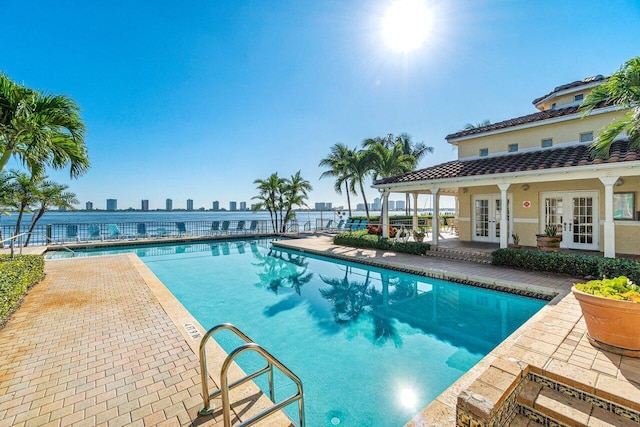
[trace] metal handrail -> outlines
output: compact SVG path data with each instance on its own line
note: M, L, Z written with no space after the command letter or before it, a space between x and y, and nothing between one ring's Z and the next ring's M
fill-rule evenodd
M20 244L19 246L20 250L20 254L22 254L22 248L24 247L22 243L22 238L27 235L38 235L45 238L46 241L52 244L57 245L61 247L65 250L71 252L73 256L75 256L75 252L63 244L54 240L50 238L46 235L40 232L24 232L3 240L0 243L3 244L6 242L11 241L11 248L13 251L14 244L19 237L20 239Z
M211 400L221 394L223 406L223 421L225 427L231 427L229 390L263 374L268 373L270 399L275 405L268 408L241 424L241 426L249 426L294 402L298 401L300 427L305 427L302 381L297 376L276 358L259 345L255 343L245 334L232 324L225 323L213 327L202 338L199 349L203 400L204 407L199 411L199 415L209 415L215 410L211 405ZM229 330L247 343L233 350L224 361L221 371L221 388L209 394L208 379L208 371L206 357L206 342L219 330ZM228 370L236 356L246 351L255 351L265 358L267 365L261 369L229 384L227 376ZM273 366L275 366L296 384L298 390L296 394L279 403L275 404L275 392L273 378Z

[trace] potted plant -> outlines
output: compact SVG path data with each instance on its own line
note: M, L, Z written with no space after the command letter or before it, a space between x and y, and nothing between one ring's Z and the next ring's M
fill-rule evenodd
M640 287L624 276L611 279L595 280L572 286L572 293L580 304L587 328L589 341L595 346L604 350L631 357L640 357L640 300Z
M413 231L413 236L415 241L421 243L423 242L426 232L422 229L418 229Z
M545 228L545 234L536 234L537 240L537 245L538 249L542 251L552 252L556 252L560 249L561 236L558 235L558 226L554 224L548 224Z
M520 243L519 245L520 240L519 236L516 232L511 235L513 242L514 243L510 246L515 249L520 249L521 247Z

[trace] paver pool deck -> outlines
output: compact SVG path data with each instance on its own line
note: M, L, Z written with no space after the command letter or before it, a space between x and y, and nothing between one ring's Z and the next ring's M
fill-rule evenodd
M201 334L205 331L136 256L131 254L46 261L46 279L30 290L22 306L0 331L0 426L75 425L79 426L164 425L222 425L221 410L208 417L198 417L197 412L202 405L199 362L197 352L200 338L189 333L185 326L193 323ZM511 286L559 296L412 420L408 425L455 425L455 405L459 392L470 386L497 357L507 355L545 367L549 372L562 371L565 376L588 374L596 389L614 396L623 396L634 409L640 404L640 361L596 350L588 343L580 309L568 290L575 279L564 276L528 272L458 261L335 246L329 238L320 236L278 243L288 247L358 261L428 271L436 275ZM237 418L244 419L268 405L262 394L252 386L232 393L233 411ZM224 355L215 347L209 362L211 372L217 371ZM279 414L262 425L289 425L288 421Z

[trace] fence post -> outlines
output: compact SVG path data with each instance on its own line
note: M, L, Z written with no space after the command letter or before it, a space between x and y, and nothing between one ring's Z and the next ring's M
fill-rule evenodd
M52 226L49 224L47 224L46 227L46 234L47 238L51 239L52 237Z

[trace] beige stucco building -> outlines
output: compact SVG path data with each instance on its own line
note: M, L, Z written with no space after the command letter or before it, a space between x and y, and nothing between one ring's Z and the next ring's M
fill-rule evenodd
M612 146L609 159L592 159L589 147L599 130L624 112L620 107L603 105L587 116L578 110L579 105L592 89L607 80L600 75L557 87L549 93L532 101L538 111L532 114L451 134L445 139L458 148L459 159L375 182L373 187L382 191L387 201L390 193L413 193L415 207L418 194L433 194L434 211L438 211L439 195L456 195L459 236L462 241L494 242L505 248L512 240L512 234L518 234L521 245L536 246L536 234L543 233L547 224L556 224L563 235L561 247L604 252L606 257L614 257L618 254L640 254L640 210L635 191L640 187L640 153L630 149L625 135L620 135ZM433 243L438 244L438 233L433 233Z

